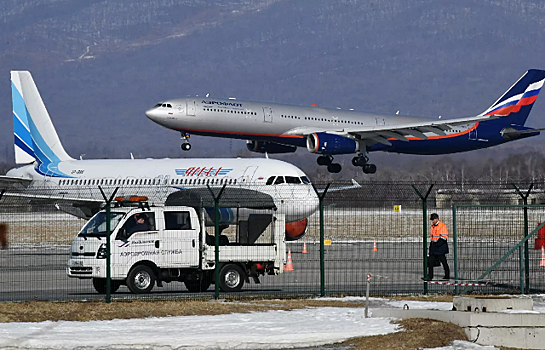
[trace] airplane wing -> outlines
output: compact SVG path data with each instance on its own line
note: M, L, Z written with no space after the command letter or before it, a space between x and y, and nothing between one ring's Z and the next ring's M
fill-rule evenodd
M28 187L32 180L28 178L19 177L1 176L0 177L0 189L6 189L10 187L18 185L24 187L24 188Z
M411 123L387 125L364 126L341 128L323 128L303 127L290 130L285 134L296 135L301 135L305 136L310 134L322 132L344 136L350 138L377 143L381 143L390 146L391 144L387 139L395 139L407 142L411 140L406 137L411 136L420 139L429 139L425 133L431 133L440 136L446 136L445 131L451 130L453 126L481 122L502 117L498 115L492 115L484 116L480 115L475 117L469 117L453 119L422 121Z
M84 219L88 219L101 209L105 202L102 200L86 198L65 197L56 195L43 195L11 192L3 193L2 198L13 198L27 201L32 203L53 204L59 210L68 214Z

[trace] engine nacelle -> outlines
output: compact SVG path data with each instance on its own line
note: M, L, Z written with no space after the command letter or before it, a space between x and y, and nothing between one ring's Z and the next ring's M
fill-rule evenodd
M247 140L247 146L248 150L252 152L265 153L275 154L276 153L288 153L295 152L297 148L296 146L285 145L273 142L263 141Z
M288 241L292 241L297 240L301 238L306 234L308 226L308 219L304 219L294 222L286 223L285 226L285 240Z
M326 154L330 155L339 154L349 154L357 152L359 149L359 144L355 140L342 136L333 134L323 133L316 133L310 134L307 138L307 148L311 153Z

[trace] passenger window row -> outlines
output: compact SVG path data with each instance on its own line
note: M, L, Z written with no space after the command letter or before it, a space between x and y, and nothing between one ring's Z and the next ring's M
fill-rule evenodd
M168 185L168 179L160 180L162 179L62 179L58 182L60 186L82 186L91 185L89 186L98 185L126 185L130 186L139 185ZM227 184L229 185L238 183L236 179L218 178L213 179L172 179L170 182L171 185L177 184L190 185L196 185L205 184L220 185Z
M305 120L319 121L326 122L335 123L348 124L359 125L363 125L363 123L358 121L341 120L337 119L320 118L310 117L305 117Z
M282 113L281 117L283 118L296 119L301 119L301 117L297 116L293 116L283 115Z
M256 112L246 111L242 111L226 109L217 109L207 108L203 108L203 111L219 112L235 114L253 115L257 115L257 113Z

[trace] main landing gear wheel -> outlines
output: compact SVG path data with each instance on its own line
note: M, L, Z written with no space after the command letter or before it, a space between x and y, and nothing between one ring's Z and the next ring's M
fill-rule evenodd
M366 174L373 174L375 173L377 169L376 165L368 163L369 159L368 157L362 154L359 154L359 155L355 157L351 160L353 165L358 167L362 167L363 172Z
M360 155L361 156L357 156L352 159L352 163L354 166L358 166L362 167L366 165L368 163L368 159L366 156Z
M362 168L364 173L367 174L372 174L376 173L377 168L375 164L365 164Z
M317 159L317 160L318 165L325 166L323 165L327 166L331 164L333 159L331 156L319 156Z
M327 168L330 173L338 173L342 170L342 166L340 164L336 163L332 163L328 165Z
M191 144L187 142L185 144L184 142L181 146L181 149L184 151L189 151L191 148Z

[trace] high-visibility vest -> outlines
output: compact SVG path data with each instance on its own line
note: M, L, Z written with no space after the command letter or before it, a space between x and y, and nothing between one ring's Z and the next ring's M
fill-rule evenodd
M443 222L439 221L437 225L432 225L431 228L431 240L435 242L436 242L441 238L448 240L448 231L446 226Z

